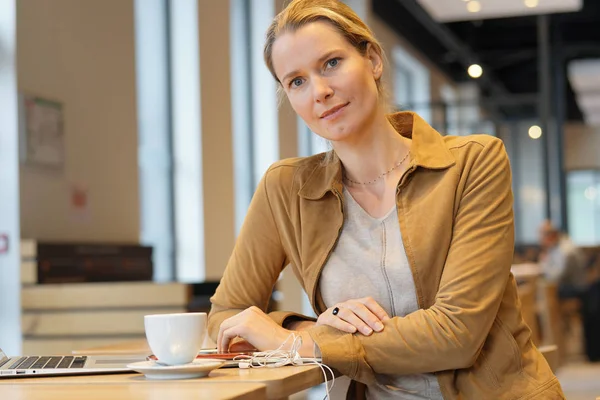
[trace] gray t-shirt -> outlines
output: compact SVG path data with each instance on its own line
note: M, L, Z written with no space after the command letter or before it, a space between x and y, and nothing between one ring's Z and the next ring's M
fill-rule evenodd
M320 280L321 294L327 308L346 300L370 296L385 309L390 317L397 316L401 317L418 310L418 306L413 277L404 248L395 206L384 218L373 218L357 203L348 191L344 188L345 222L337 244L323 270ZM367 386L367 399L443 399L435 374L393 375L376 374L377 384Z

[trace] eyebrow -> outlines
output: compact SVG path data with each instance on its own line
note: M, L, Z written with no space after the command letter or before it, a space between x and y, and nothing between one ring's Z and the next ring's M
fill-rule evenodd
M317 63L320 64L322 63L332 56L332 54L336 53L342 50L338 49L335 49L327 52L317 60ZM284 82L289 78L291 77L299 74L299 70L295 70L283 76L282 82Z

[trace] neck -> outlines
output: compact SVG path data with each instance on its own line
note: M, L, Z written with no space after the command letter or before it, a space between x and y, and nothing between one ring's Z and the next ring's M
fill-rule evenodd
M335 142L333 146L345 170L345 175L353 181L366 182L373 180L393 167L407 155L411 145L411 140L400 135L389 122L384 111L380 110L360 129L361 133L353 136L351 139L340 142Z

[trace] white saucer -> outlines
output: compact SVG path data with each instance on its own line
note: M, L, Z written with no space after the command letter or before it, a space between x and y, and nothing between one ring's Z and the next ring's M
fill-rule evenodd
M223 366L224 362L223 360L213 359L196 359L191 363L173 366L167 366L159 364L155 361L145 361L128 364L127 367L133 370L141 373L145 375L147 379L163 380L172 379L185 379L196 378L206 376L213 370Z

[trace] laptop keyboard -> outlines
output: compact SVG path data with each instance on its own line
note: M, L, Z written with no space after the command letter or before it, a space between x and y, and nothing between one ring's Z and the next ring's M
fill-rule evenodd
M45 356L43 357L33 356L21 357L8 367L8 369L61 369L65 368L70 369L79 368L83 368L87 359L86 356L75 357L73 356Z

